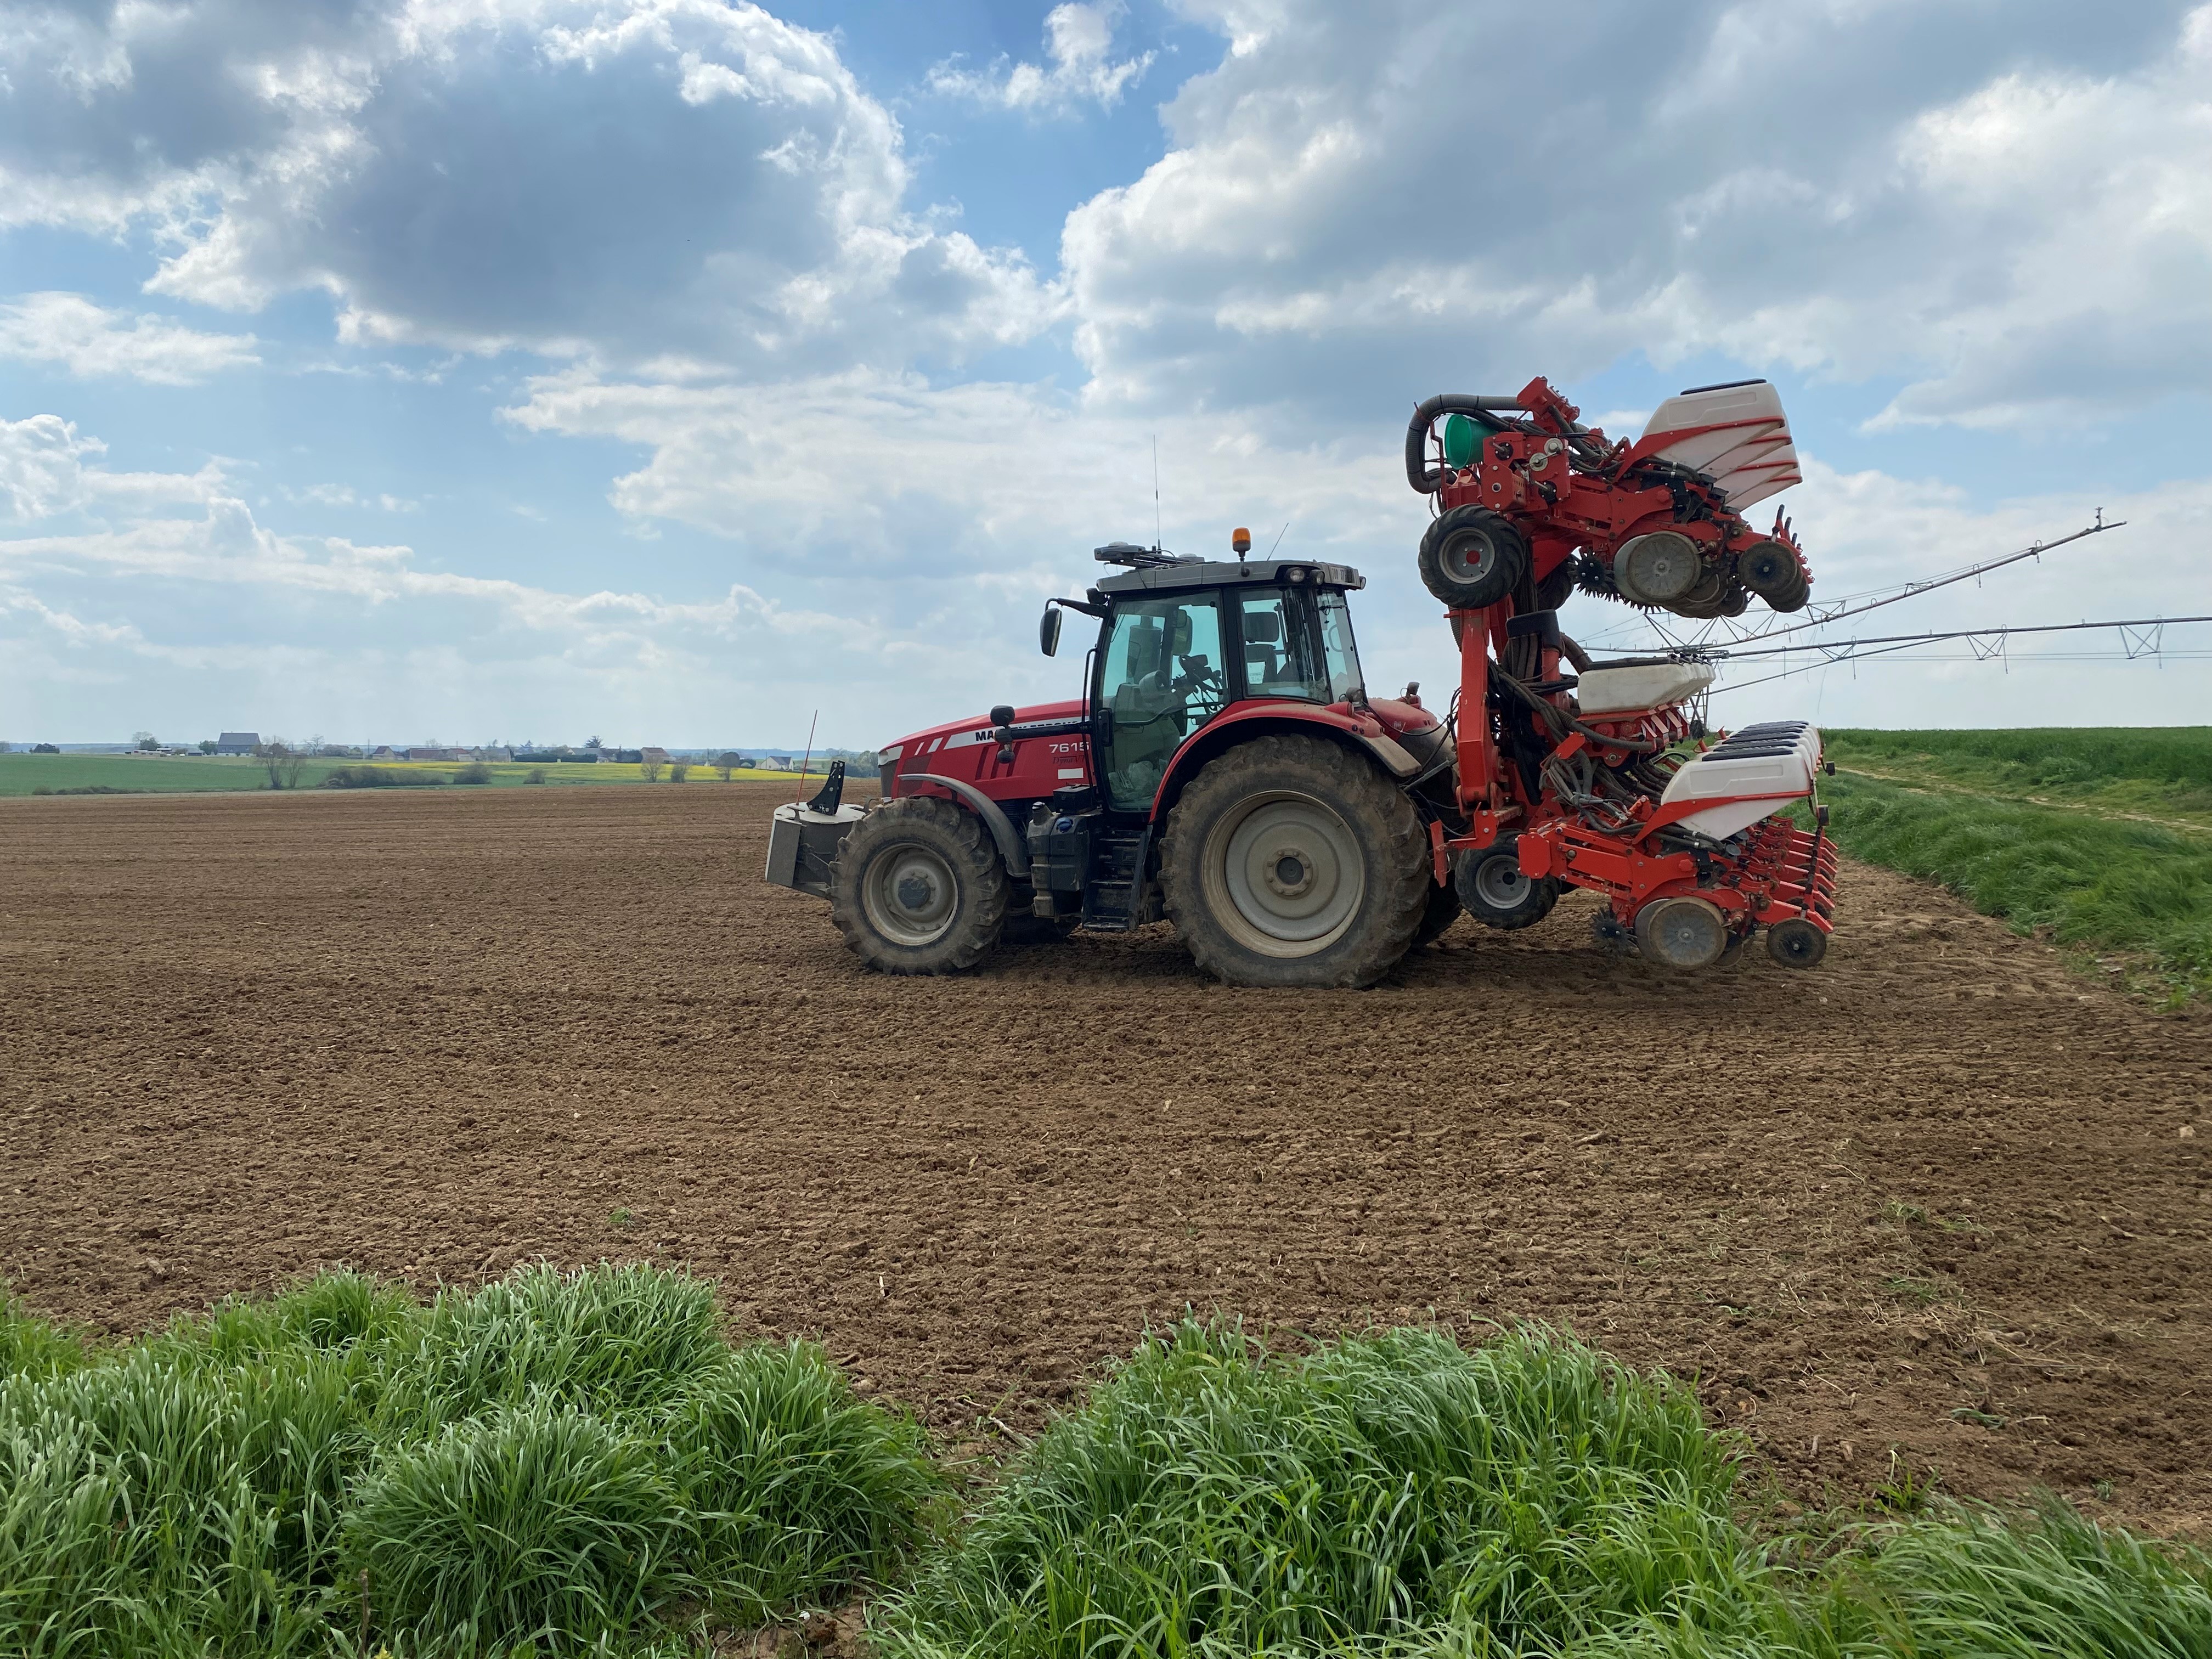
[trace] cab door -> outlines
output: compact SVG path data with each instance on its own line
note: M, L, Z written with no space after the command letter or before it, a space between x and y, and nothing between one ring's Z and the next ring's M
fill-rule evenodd
M1098 711L1097 775L1110 805L1121 811L1148 811L1170 759L1188 735L1218 714L1231 696L1219 596L1213 589L1116 601L1109 635L1103 645L1094 708Z

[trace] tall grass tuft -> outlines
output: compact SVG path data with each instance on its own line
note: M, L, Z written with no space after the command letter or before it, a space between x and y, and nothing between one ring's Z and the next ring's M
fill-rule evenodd
M693 1376L726 1354L713 1287L704 1280L641 1264L604 1266L568 1273L547 1264L526 1267L472 1292L442 1292L390 1358L392 1388L383 1407L386 1433L421 1432L492 1409L544 1399L605 1413L653 1407L678 1394Z
M30 1312L14 1295L0 1288L0 1382L17 1376L40 1378L76 1369L90 1358L84 1340L76 1334Z
M750 1621L835 1598L892 1572L926 1531L940 1486L915 1423L859 1400L817 1349L727 1346L708 1284L645 1266L564 1272L540 1266L423 1308L398 1289L353 1273L329 1273L265 1301L233 1299L123 1347L92 1348L9 1302L0 1319L0 1656L272 1656L351 1650L365 1610L375 1638L409 1656L507 1651L519 1644L640 1654L690 1639L663 1616L673 1605Z
M0 1389L0 1653L34 1656L165 1650L179 1644L215 1651L291 1652L313 1638L326 1590L335 1521L350 1476L363 1464L368 1449L345 1358L297 1353L227 1370L195 1364L174 1352L148 1348L44 1378L14 1377Z
M2187 1659L2212 1651L2212 1561L2184 1546L2152 1546L2123 1530L2101 1528L2053 1499L2035 1517L2013 1518L1940 1499L1911 1520L1851 1528L1822 1548L1806 1550L1785 1538L1746 1565L1736 1597L1711 1605L1698 1621L1641 1618L1596 1633L1572 1650L1574 1659Z
M1443 1334L1419 1329L1349 1338L1298 1361L1266 1356L1234 1328L1185 1323L1140 1348L1082 1412L1055 1422L983 1505L959 1547L934 1559L878 1620L879 1644L891 1656L1365 1651L1479 1629L1494 1652L1559 1651L1582 1634L1638 1613L1674 1616L1729 1586L1741 1565L1729 1510L1735 1452L1704 1430L1691 1394L1665 1380L1640 1381L1582 1346L1529 1332L1469 1352Z
M790 1607L836 1600L858 1583L890 1582L924 1537L947 1486L928 1457L925 1435L917 1423L860 1400L817 1347L797 1343L741 1349L697 1376L665 1415L665 1437L695 1528L691 1570L701 1598L738 1623L755 1626Z
M678 1496L647 1441L572 1407L544 1398L456 1425L386 1459L356 1493L344 1523L349 1575L364 1573L373 1623L406 1651L473 1656L538 1643L561 1653L640 1630L668 1607L678 1592L684 1523Z

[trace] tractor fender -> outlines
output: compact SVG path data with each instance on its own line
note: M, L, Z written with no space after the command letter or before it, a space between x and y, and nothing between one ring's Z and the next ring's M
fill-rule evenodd
M1165 772L1152 805L1152 822L1158 823L1199 768L1238 742L1273 732L1310 732L1366 752L1401 787L1421 772L1421 763L1376 722L1328 708L1274 702L1231 712L1213 720L1187 740Z
M1027 881L1030 871L1028 849L1001 806L971 783L933 774L910 772L899 774L897 783L903 793L908 785L932 784L947 790L977 815L986 825L1009 873L1020 881Z

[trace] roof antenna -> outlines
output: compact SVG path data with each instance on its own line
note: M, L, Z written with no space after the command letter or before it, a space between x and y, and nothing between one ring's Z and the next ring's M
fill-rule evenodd
M1155 553L1162 550L1163 539L1158 476L1157 434L1152 435L1153 481L1155 488L1156 528Z
M1291 521L1287 520L1270 547L1268 557L1272 559L1289 526Z

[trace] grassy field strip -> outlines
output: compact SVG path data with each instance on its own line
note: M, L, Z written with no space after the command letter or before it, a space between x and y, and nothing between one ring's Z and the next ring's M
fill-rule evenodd
M1622 1656L1790 1659L2212 1653L2212 1560L2096 1525L2059 1506L2008 1516L1937 1497L1928 1472L1900 1469L1867 1512L1804 1515L1744 1491L1741 1443L1705 1426L1692 1390L1545 1332L1513 1333L1474 1350L1426 1328L1367 1332L1297 1354L1268 1354L1231 1324L1186 1322L1158 1334L960 1503L911 1417L862 1399L816 1347L726 1343L708 1285L640 1265L565 1273L540 1266L428 1305L356 1274L331 1273L268 1303L233 1303L127 1345L97 1347L9 1306L0 1310L0 1651L32 1659L87 1656L594 1656L633 1659L738 1651L743 1632L871 1594L868 1635L883 1659L1091 1659L1091 1656Z
M1953 783L2006 799L2087 805L2121 813L2138 812L2164 820L2212 823L2212 727L2052 728L1971 731L1872 731L1840 728L1823 733L1829 757L1842 765L1863 766L1876 774Z
M1823 781L1822 794L1832 809L1828 833L1844 851L1870 862L1942 884L1984 914L2003 918L2019 933L2049 938L2074 954L2079 965L2158 1004L2173 1008L2212 996L2212 844L2193 826L2160 824L1960 790L1941 781L1916 778L1908 785L1838 765L1838 775Z
M1985 789L1978 789L1928 775L1884 772L1838 762L1838 772L1875 779L1906 787L1972 797L1997 802L2016 800L2053 810L2082 812L2113 820L2148 823L2190 834L2212 835L2212 822L2122 810L2084 801L2070 801L2033 794L2009 797Z
M0 757L0 798L44 793L181 793L262 790L270 787L264 764L250 757L217 757L180 758L161 757L9 754ZM665 767L657 780L647 780L640 763L484 763L473 766L479 786L528 787L541 785L672 783L674 780ZM302 764L292 786L301 790L319 787L336 772L368 769L392 781L422 787L453 787L466 763L314 760ZM798 774L738 768L731 781L786 781L796 793L803 782ZM704 763L690 764L684 786L723 782L719 771ZM817 788L827 769L817 759L806 781Z

